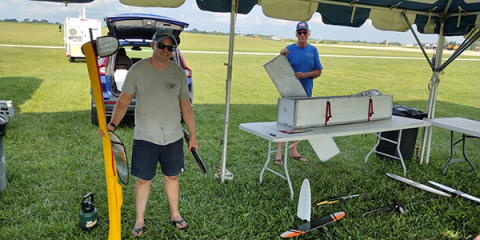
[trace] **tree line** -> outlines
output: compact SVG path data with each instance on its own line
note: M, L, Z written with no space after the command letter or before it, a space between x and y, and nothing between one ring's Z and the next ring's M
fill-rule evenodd
M63 24L58 22L52 23L45 19L40 20L32 19L33 20L27 19L22 20L24 21L19 21L13 17L12 19L8 19L0 20L4 22L12 22L35 23L41 23L61 25ZM191 30L185 30L185 32L201 34L220 35L229 35L229 32L209 31L202 31L194 28ZM369 44L375 44L386 45L386 40L381 42L370 42L359 40L353 40L351 41L341 41L342 42L358 43ZM267 40L273 35L254 34L246 33L242 36L249 37L257 37L261 39L265 39ZM340 41L334 40L322 40L317 43L323 43L336 44ZM480 46L480 42L476 40L476 42L472 44L469 48L471 50L475 50L476 47ZM388 42L388 45L399 46L403 43L395 42ZM445 49L449 45L454 45L458 44L454 42L450 42L444 45ZM422 46L426 47L424 42ZM313 38L311 41L314 42Z
M62 24L58 22L52 23L45 19L39 20L35 19L29 20L31 19L25 19L22 21L18 21L17 19L13 18L12 19L8 19L0 20L0 21L7 22L15 22L32 23L40 23L53 24L60 25Z

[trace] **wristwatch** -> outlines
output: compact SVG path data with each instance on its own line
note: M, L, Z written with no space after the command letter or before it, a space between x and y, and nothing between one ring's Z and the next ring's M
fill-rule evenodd
M111 122L107 124L110 125L114 127L114 131L115 131L117 127L114 123Z

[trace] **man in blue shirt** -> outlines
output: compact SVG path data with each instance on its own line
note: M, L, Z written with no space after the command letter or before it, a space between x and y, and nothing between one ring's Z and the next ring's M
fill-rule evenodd
M286 56L294 71L296 77L301 83L309 97L312 97L313 79L320 76L323 68L320 62L317 48L307 43L310 32L307 22L301 22L297 24L296 31L297 42L288 46L280 51L280 54ZM297 144L295 144L291 147L290 154L291 158L302 161L307 162L308 160L297 152ZM281 156L281 151L276 151L275 164L283 164ZM277 145L277 150L281 150L284 143L280 142Z

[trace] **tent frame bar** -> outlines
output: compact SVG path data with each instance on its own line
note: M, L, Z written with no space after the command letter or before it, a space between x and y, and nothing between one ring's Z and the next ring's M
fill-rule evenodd
M480 14L480 11L474 11L465 13L451 13L447 15L449 16L445 16L446 12L432 12L420 11L410 10L399 7L388 7L376 6L354 2L355 7L360 8L372 9L388 11L392 11L410 13L421 15L429 16L431 14L432 16L443 17L446 19L449 17L453 17L461 15L476 15ZM298 0L300 1L311 2L324 3L333 5L346 6L352 6L352 2L340 2L328 0ZM445 10L447 10L451 4L451 1L449 1L446 6Z
M405 20L408 25L410 30L418 44L422 52L429 64L429 65L433 71L433 65L429 57L424 48L417 35L413 29L408 18L404 12L403 14L402 14Z
M479 39L480 35L480 29L476 28L473 28L468 34L465 38L465 39L461 44L458 49L456 49L454 53L440 66L438 70L439 72L443 70L445 68L459 56L469 47Z

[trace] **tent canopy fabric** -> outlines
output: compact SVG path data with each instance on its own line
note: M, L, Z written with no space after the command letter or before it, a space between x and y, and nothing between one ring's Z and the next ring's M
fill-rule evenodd
M235 23L234 13L247 14L257 5L261 6L264 15L273 18L296 21L309 21L317 11L322 17L324 24L355 27L360 27L370 18L372 25L379 30L404 32L410 30L414 35L432 69L432 77L429 82L431 86L427 109L428 118L434 118L435 106L440 72L474 42L480 37L480 0L196 0L198 7L202 10L206 11L231 13L229 57L227 68L225 121L224 126L221 174L221 182L223 183L225 179L229 110ZM419 33L430 34L435 34L439 36L438 47L435 57L431 62L411 27L415 24ZM178 7L184 4L185 0L119 0L122 4L143 7ZM466 39L443 65L442 61L444 36L467 36ZM422 145L421 156L423 162L424 146L427 136L430 143L432 131L425 127ZM428 145L426 158L428 164L429 152Z
M434 118L437 91L440 81L439 76L441 71L480 37L480 0L196 0L197 6L204 11L231 13L230 28L230 38L226 85L226 104L222 154L221 183L225 181L229 111L235 26L235 19L234 14L248 14L257 5L261 6L264 15L273 18L296 21L309 21L317 11L322 17L324 24L355 27L360 27L370 18L372 25L379 30L404 32L410 30L414 35L432 69L432 77L430 81L431 86L427 109L428 118ZM411 27L415 24L419 33L439 35L438 47L434 58L431 62ZM145 7L178 7L184 4L186 0L118 0L123 4L132 6ZM466 36L465 40L446 62L442 63L444 36ZM87 3L95 0L31 0L38 1L74 3ZM421 163L423 159L424 144L428 134L428 143L431 139L431 132L426 127L422 144ZM429 150L428 145L426 158L428 164Z
M309 21L313 14L317 12L322 15L322 20L325 24L356 27L362 26L370 18L374 27L381 30L406 32L410 29L401 15L405 14L408 18L410 23L416 25L418 32L428 34L440 34L443 22L443 36L459 36L467 34L473 28L480 25L480 0L413 0L407 1L391 0L268 0L238 0L236 13L247 14L257 5L261 6L264 14L269 17L297 21ZM180 7L186 0L146 0L142 1L134 0L119 0L124 4L133 6L154 7ZM231 12L232 1L228 0L196 0L198 7L202 10L216 12Z

